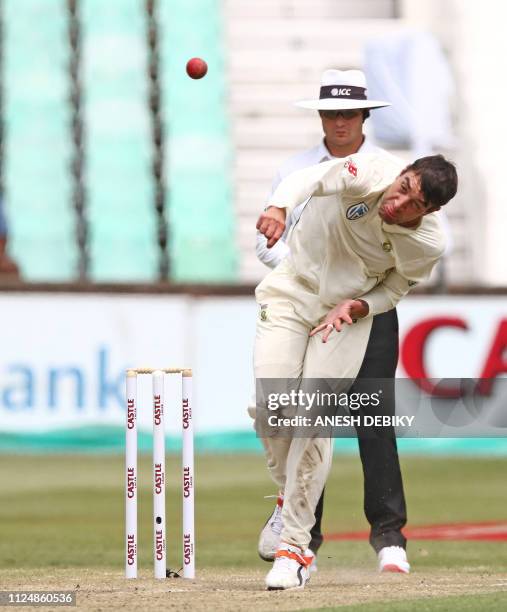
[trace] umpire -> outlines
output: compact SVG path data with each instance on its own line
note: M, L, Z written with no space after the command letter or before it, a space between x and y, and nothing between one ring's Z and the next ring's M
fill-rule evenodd
M359 70L326 70L322 75L319 99L299 102L298 106L319 111L324 137L318 145L287 160L278 171L272 186L272 192L286 176L305 167L356 153L381 152L389 157L389 153L373 145L363 133L363 125L372 109L388 106L388 102L368 100L365 75ZM406 506L395 436L376 437L358 431L359 448L364 478L364 512L371 527L370 542L378 556L379 571L409 573L410 569L406 554L406 540L401 531L406 522ZM355 386L361 386L361 380L375 378L394 379L398 358L398 322L396 309L374 316L366 352ZM279 497L274 510L261 532L258 548L260 557L271 562L279 544L282 527L281 514L283 498ZM259 260L274 269L287 254L290 248L285 241L291 225L297 222L304 209L304 202L290 216L283 239L269 250L266 245L266 238L258 232L256 250ZM321 527L324 499L324 491L315 510L316 522L311 532L310 549L316 554L323 541ZM390 394L391 402L385 408L390 414L394 412L394 394Z

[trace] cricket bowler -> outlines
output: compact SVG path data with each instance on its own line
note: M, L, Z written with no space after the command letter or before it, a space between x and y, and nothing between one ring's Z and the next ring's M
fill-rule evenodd
M308 379L325 378L354 380L362 363L374 315L393 309L410 288L427 279L445 249L444 234L434 213L451 200L457 192L457 174L454 165L440 155L421 158L405 168L398 159L374 154L359 154L313 166L291 174L277 188L257 224L257 229L268 238L267 246L272 247L284 233L286 213L307 199L298 223L293 226L289 239L290 253L256 288L256 297L260 310L254 352L255 378ZM274 438L264 438L268 467L272 477L284 496L281 539L272 568L265 579L268 590L302 588L308 580L312 554L308 547L311 529L315 521L315 509L328 475L332 457L332 441L328 438Z

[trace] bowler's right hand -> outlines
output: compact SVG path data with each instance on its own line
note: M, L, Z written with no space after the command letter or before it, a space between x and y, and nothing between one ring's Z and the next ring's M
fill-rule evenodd
M275 245L283 234L285 227L286 212L284 208L278 208L274 206L270 206L259 218L256 226L257 230L267 238L267 247L270 248Z

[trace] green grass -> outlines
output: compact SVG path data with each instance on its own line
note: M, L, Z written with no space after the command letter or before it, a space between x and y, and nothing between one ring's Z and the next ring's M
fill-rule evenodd
M124 527L123 456L32 456L0 455L0 481L2 485L0 509L0 568L87 567L123 568ZM263 496L276 492L265 469L263 458L257 455L201 455L196 458L197 562L200 567L265 567L255 554L258 532L273 504L273 500L264 500ZM501 459L471 458L411 458L403 462L410 523L414 525L444 522L505 519L507 496L505 461ZM497 572L507 570L507 548L504 543L472 542L414 542L409 543L410 560L415 569L458 568ZM324 530L330 532L367 528L362 509L362 479L359 459L355 457L337 455L327 489ZM181 499L179 485L179 457L169 455L167 465L168 482L167 499L167 543L170 566L179 568L181 557ZM152 567L150 457L143 457L140 463L139 548L139 566ZM338 567L342 565L373 566L374 556L366 542L328 542L321 552L321 564Z
M318 610L329 612L333 611L340 612L448 612L452 610L463 612L476 612L480 610L491 612L504 612L507 608L507 596L505 592L503 593L497 593L481 595L453 596L450 597L418 599L396 601L392 601L384 603L377 602L343 606L320 608Z

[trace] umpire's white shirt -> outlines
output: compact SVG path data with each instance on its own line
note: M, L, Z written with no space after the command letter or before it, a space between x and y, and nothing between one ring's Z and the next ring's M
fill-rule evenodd
M270 195L272 195L282 180L295 171L311 166L336 159L329 151L323 139L319 145L295 155L288 159L278 170L273 180ZM265 236L257 231L256 244L256 253L259 260L270 268L274 268L286 257L290 250L286 242L289 231L292 225L297 222L306 203L302 202L287 218L285 231L281 239L270 249L267 246L267 240ZM392 154L371 143L366 135L363 142L357 153L383 153L389 156Z

